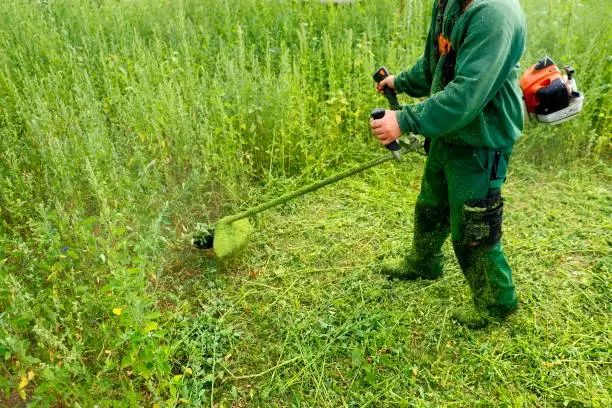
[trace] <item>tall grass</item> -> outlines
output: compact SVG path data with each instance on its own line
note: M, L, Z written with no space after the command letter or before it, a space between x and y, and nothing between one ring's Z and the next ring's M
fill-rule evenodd
M200 346L215 358L214 345L233 341L233 333L218 332L206 319L216 310L196 310L157 291L168 251L185 250L174 247L171 238L187 233L198 221L215 221L220 215L262 198L261 186L271 189L288 178L299 184L381 151L366 128L369 109L385 102L372 91L371 72L381 63L396 71L407 67L420 55L429 22L430 1L361 1L345 6L322 5L317 1L215 0L4 0L0 6L0 355L0 390L47 403L78 401L178 401L180 376L188 376L177 357L194 331L206 331L211 340ZM604 46L611 36L610 27L599 23L610 19L610 7L604 1L525 1L529 24L529 44L524 66L546 54L576 67L579 86L587 93L587 104L581 118L561 127L529 127L518 151L523 160L544 164L576 159L607 160L610 156L610 62Z

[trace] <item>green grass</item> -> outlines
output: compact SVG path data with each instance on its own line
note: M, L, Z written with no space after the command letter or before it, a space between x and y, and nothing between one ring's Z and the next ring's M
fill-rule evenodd
M452 308L470 301L468 289L455 261L450 261L444 278L435 282L390 283L374 271L382 257L400 257L410 245L412 207L418 191L418 175L423 161L415 158L401 168L382 168L260 218L250 247L238 262L218 274L207 259L176 257L169 283L193 270L208 269L218 295L207 302L210 308L222 298L217 327L235 332L218 356L224 375L216 392L218 400L239 401L260 406L278 405L329 406L438 406L442 404L540 406L607 406L610 402L610 282L610 194L606 186L610 173L600 166L589 172L582 167L550 171L546 176L524 163L517 164L507 187L508 211L505 244L521 300L521 311L506 324L475 332L454 325L449 318ZM200 293L212 283L195 274L178 288L178 293ZM591 203L580 209L585 193ZM450 244L444 251L452 259ZM197 363L192 355L187 364ZM384 176L397 180L393 185ZM532 194L536 185L541 194Z
M581 117L560 127L529 126L517 147L506 192L508 204L504 241L513 268L523 308L508 324L473 333L449 322L451 308L469 301L467 286L453 260L441 281L390 284L374 272L385 257L400 257L410 241L413 209L424 160L414 155L400 166L385 165L256 217L250 244L235 262L219 267L209 253L193 250L188 240L197 223L209 223L382 154L367 128L368 111L385 101L374 93L370 74L382 62L395 72L418 58L429 20L430 1L358 1L353 6L326 6L317 2L249 0L5 0L0 7L0 363L0 405L67 406L332 406L455 405L611 406L610 330L611 160L610 59L605 47L611 37L609 4L597 1L524 1L530 34L524 67L547 53L561 64L572 63L588 100Z

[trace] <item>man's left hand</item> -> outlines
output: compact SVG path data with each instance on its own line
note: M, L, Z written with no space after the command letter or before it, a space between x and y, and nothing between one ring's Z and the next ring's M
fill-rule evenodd
M387 145L398 139L401 135L401 130L398 123L396 111L386 110L383 118L375 120L371 119L370 121L370 125L376 137L382 144Z

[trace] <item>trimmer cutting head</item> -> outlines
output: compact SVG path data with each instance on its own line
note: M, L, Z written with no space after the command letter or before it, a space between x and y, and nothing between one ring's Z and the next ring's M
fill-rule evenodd
M196 231L192 234L192 244L200 249L213 249L213 243L215 230L213 226L203 223L198 223L196 227Z
M220 220L215 227L205 224L198 224L196 231L193 235L192 244L201 249L213 249L215 254L220 261L227 260L242 250L246 244L252 229L247 217L231 223L227 223L227 217Z
M227 222L225 217L219 221L216 227L214 236L213 247L215 254L220 261L228 259L236 254L245 247L252 229L248 219L246 218L230 223Z

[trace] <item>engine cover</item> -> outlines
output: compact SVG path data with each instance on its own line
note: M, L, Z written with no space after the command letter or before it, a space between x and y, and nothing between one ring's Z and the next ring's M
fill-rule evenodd
M526 71L519 83L523 93L527 117L548 124L559 124L575 117L582 109L584 101L584 95L577 90L574 78L574 70L568 66L564 67L567 75L563 75L551 58L545 57Z

